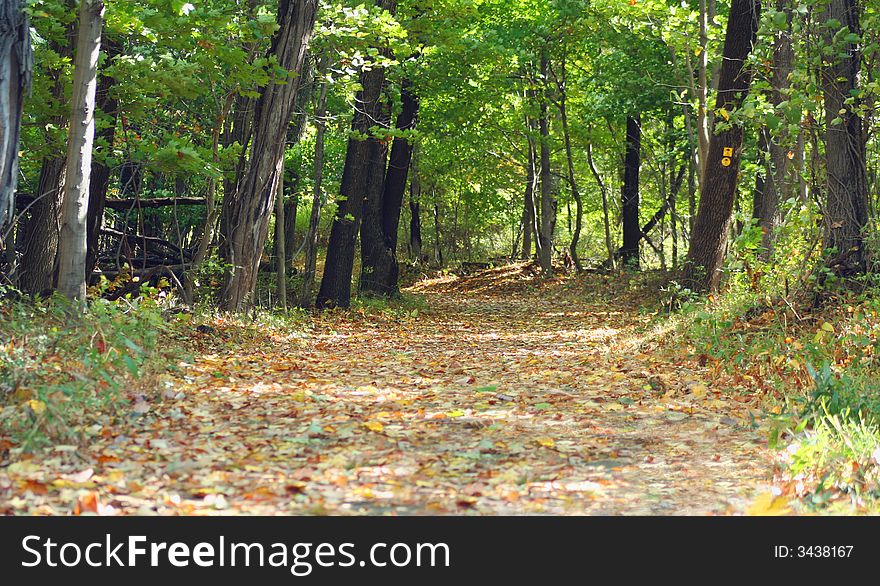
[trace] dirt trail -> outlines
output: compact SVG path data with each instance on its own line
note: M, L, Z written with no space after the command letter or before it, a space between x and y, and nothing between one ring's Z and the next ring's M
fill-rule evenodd
M473 281L466 292L457 291L461 282L450 278L416 286L429 308L418 312L391 311L369 316L319 316L311 334L274 339L273 345L200 357L183 378L168 381L169 388L126 436L102 436L76 458L63 453L0 471L0 500L21 496L22 481L50 478L48 490L23 495L31 512L60 513L95 505L101 513L182 514L534 514L696 514L741 512L770 477L764 436L750 430L737 403L685 366L660 360L637 333L638 315L632 310L519 291L507 291Z

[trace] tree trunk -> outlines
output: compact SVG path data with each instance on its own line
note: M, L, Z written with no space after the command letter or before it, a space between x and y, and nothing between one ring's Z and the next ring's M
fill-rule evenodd
M641 238L641 233L639 219L639 177L641 162L641 128L640 115L626 117L626 149L624 163L624 180L622 192L622 206L623 244L620 250L620 256L625 267L639 268L639 242Z
M611 228L609 204L609 199L606 186L596 165L593 155L593 145L591 140L587 145L587 156L590 169L600 189L602 200L603 218L605 242L607 255L607 261L609 268L613 268L614 264L615 254L611 236Z
M19 227L23 248L18 277L19 286L22 290L31 294L48 293L55 289L58 245L60 225L60 216L64 186L65 159L62 153L67 150L63 145L56 145L60 152L45 157L42 163L35 200L29 206L30 214ZM58 107L58 112L52 122L59 128L67 128L67 113L60 112L65 105L65 90L66 84L61 67L52 72L55 78L52 90L53 108ZM52 49L62 57L71 58L73 54L71 43L75 35L75 23L71 23L67 31L67 36L70 40L62 45L52 43Z
M410 258L413 262L418 263L422 261L422 243L420 202L421 198L421 185L418 167L418 160L415 151L411 165L410 194L409 206L410 208L410 220L409 243Z
M277 191L275 204L276 206L275 230L276 248L276 286L277 304L282 309L287 309L286 268L286 245L285 222L285 206L283 188L283 180L276 181ZM277 171L279 177L284 177L284 160L282 156L279 162L279 168Z
M583 270L577 250L582 228L583 202L576 181L571 140L567 112L567 85L566 63L563 57L561 64L561 77L558 81L559 99L559 108L563 130L569 183L572 197L576 204L574 228L569 249L574 266L578 272ZM569 212L569 225L572 219Z
M760 201L761 206L757 215L762 232L762 256L766 261L771 255L776 230L781 222L780 202L788 200L793 192L794 183L788 176L792 165L788 155L788 140L787 123L784 119L780 126L780 130L775 138L768 134L766 138L767 161ZM791 0L777 0L776 11L787 13L787 28L775 35L773 43L773 65L771 102L776 107L788 99L787 91L790 86L789 77L793 70L794 51L791 37L792 17Z
M399 136L394 138L380 200L377 206L368 200L367 209L372 213L365 213L361 234L362 271L359 286L361 291L392 297L399 292L398 285L399 270L396 251L398 240L399 219L413 150L413 137ZM404 80L401 90L402 109L395 123L398 131L410 131L415 128L419 104L408 80Z
M3 243L6 224L11 222L15 209L15 195L18 177L18 160L23 100L25 94L29 91L33 61L29 21L23 9L25 3L20 0L3 0L0 10L0 246L11 246L11 243Z
M74 67L72 106L65 173L66 177L62 207L58 260L58 291L69 299L84 300L86 292L87 214L93 144L95 131L95 117L97 73L103 23L104 7L102 0L81 0Z
M434 192L434 197L433 212L435 236L434 241L434 251L435 261L440 268L444 267L444 261L441 235L440 208L436 196L436 192Z
M846 277L864 273L867 269L867 252L864 241L864 231L868 221L866 155L863 122L857 111L857 104L846 103L857 89L861 63L860 51L857 44L834 38L838 30L830 30L826 42L835 47L830 58L831 62L823 68L823 83L827 129L826 136L827 199L824 214L824 248L833 250L826 264L837 276ZM860 7L857 0L831 0L826 9L825 20L835 19L841 23L841 27L860 36Z
M543 87L540 96L540 116L539 120L540 142L541 212L539 238L540 243L539 254L539 262L542 272L546 276L552 275L552 261L557 202L553 188L550 155L549 132L549 123L546 85L549 74L549 61L546 49L543 49L541 57L541 71Z
M524 205L522 218L523 236L521 252L521 257L524 261L532 257L532 244L535 233L536 220L535 215L535 195L537 180L536 168L537 162L537 156L534 141L529 135L528 142L527 169L526 170L526 185L524 195Z
M326 128L326 106L328 87L328 82L325 76L328 65L328 59L325 55L320 58L317 73L321 80L321 87L314 115L316 127L314 166L314 182L312 204L306 240L304 279L300 296L300 306L304 308L311 306L312 292L312 286L315 277L318 247L318 231L321 211L324 201L322 189L324 150L324 139Z
M387 108L382 95L385 84L384 68L376 67L361 73L360 80L361 89L355 99L356 107L352 122L353 136L349 138L340 189L340 199L331 229L324 272L316 304L317 308L349 307L351 302L351 284L356 242L366 202L370 197L370 193L381 193L384 181L387 147L384 141L373 134L372 127L387 125ZM394 11L394 0L377 0L377 5L389 11Z
M700 200L685 266L685 282L695 290L717 289L720 282L725 246L736 190L743 138L743 127L736 124L712 136L705 165L706 172L702 183ZM725 39L716 108L723 116L739 108L748 92L751 80L751 71L745 67L745 61L751 51L756 38L760 9L760 0L733 0Z
M99 238L112 170L104 160L93 159L89 189L89 198L87 224L87 242L86 279L88 280L97 263ZM118 100L111 94L116 81L107 75L99 75L96 92L96 108L107 118L102 126L97 129L97 138L100 143L106 143L107 152L112 154L118 115ZM108 38L106 34L102 40L102 47L105 57L105 65L122 52L120 43ZM96 145L97 149L104 145Z
M270 53L277 58L279 66L288 71L289 77L284 84L275 83L271 80L263 90L255 108L251 154L241 183L234 196L224 198L223 216L225 259L232 267L226 274L221 295L221 308L228 311L243 311L251 306L260 261L267 235L268 223L278 185L284 179L278 175L279 163L283 158L288 129L292 116L305 56L312 34L318 0L282 0L279 6L277 18L279 29L274 36Z

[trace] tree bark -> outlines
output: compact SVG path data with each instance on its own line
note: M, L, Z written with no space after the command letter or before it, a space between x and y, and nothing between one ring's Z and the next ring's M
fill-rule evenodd
M583 202L577 184L575 175L573 153L567 111L567 75L565 58L563 57L561 64L561 76L557 81L557 88L559 92L559 101L558 106L562 123L567 165L568 179L572 197L576 204L574 228L572 232L572 238L569 248L572 261L578 273L583 269L577 250L582 229ZM572 216L569 212L569 224Z
M421 229L421 213L420 209L421 199L421 183L419 174L417 153L414 152L411 164L410 193L409 205L410 209L410 219L409 242L410 259L416 263L421 262L422 258L422 247L423 243Z
M92 155L95 130L95 119L97 72L103 23L104 7L102 0L81 0L74 69L72 104L66 166L66 178L62 208L58 260L58 291L71 300L84 300L86 293L87 216Z
M353 135L349 138L340 189L340 199L332 226L323 276L316 304L317 308L349 307L351 302L351 284L356 243L365 205L371 193L382 192L387 152L386 143L372 132L374 125L386 125L387 109L382 95L385 84L384 70L380 67L375 67L360 74L361 90L357 93L355 111L352 122ZM377 5L389 11L394 11L394 0L377 0Z
M324 139L326 128L326 110L327 94L329 85L325 76L329 63L325 54L319 61L317 73L321 80L321 86L314 114L316 129L314 165L314 180L312 204L306 240L304 279L300 296L300 306L304 308L311 306L312 294L312 286L315 278L318 246L318 231L321 211L324 201L322 188L324 151Z
M99 238L112 170L104 161L93 158L89 189L89 198L87 222L87 242L86 279L88 280L97 263ZM116 81L107 75L99 75L96 92L96 108L107 117L104 125L96 130L98 140L107 145L107 149L112 152L118 117L118 101L112 92ZM121 53L121 44L111 39L105 34L102 43L105 65Z
M16 204L19 209L26 207L30 212L26 220L21 223L19 237L23 247L18 276L19 288L31 294L47 293L55 289L61 206L64 188L65 167L64 146L57 145L59 152L45 156L42 164L35 198L28 202L28 198L18 194ZM58 114L52 119L57 128L67 128L67 113L60 113L64 104L66 83L60 67L53 72L54 80L52 89L53 107L59 107ZM60 56L70 59L73 55L72 43L75 36L75 23L67 28L67 41L63 44L51 43L53 50Z
M782 220L780 209L780 202L788 200L793 192L794 182L788 177L792 164L788 156L788 140L787 121L783 121L780 126L780 130L774 138L768 133L765 140L767 155L763 186L760 196L760 209L756 212L762 232L762 247L761 256L766 260L771 256L776 231ZM776 11L787 13L787 27L775 35L773 43L773 71L771 79L772 87L770 101L776 108L789 97L785 94L790 86L789 77L793 70L794 51L791 38L792 12L790 0L777 0Z
M13 219L15 207L15 195L18 177L18 160L23 102L24 95L29 91L33 62L30 33L29 20L23 9L25 3L20 0L2 0L0 7L0 246L11 246L11 243L4 243L5 226Z
M864 273L867 269L867 252L864 241L864 231L868 221L866 150L863 122L854 105L846 103L859 87L858 79L861 67L861 56L858 44L842 40L833 40L838 30L829 30L826 42L836 48L823 68L822 80L824 92L826 121L826 140L827 195L824 213L824 248L833 250L826 261L828 267L840 278ZM825 20L837 19L848 32L860 35L860 6L857 0L831 0L826 7Z
M557 202L552 182L552 176L550 156L547 81L549 74L549 59L545 47L542 51L541 59L542 91L540 95L540 115L539 119L540 145L541 213L539 236L540 245L539 252L539 264L545 277L553 274L552 260L556 220Z
M413 151L413 137L397 136L393 141L380 201L373 204L368 198L367 207L361 231L362 270L359 287L361 291L392 297L398 293L399 268L396 254L400 213ZM395 124L398 131L410 131L415 128L418 110L418 100L412 92L410 81L405 80L401 89L402 108Z
M255 108L253 134L250 157L241 183L234 196L225 198L222 213L224 232L224 258L232 267L225 276L220 305L225 311L243 311L251 306L260 261L267 235L268 224L279 182L283 180L278 174L284 154L288 129L292 116L304 60L314 26L317 0L282 0L279 6L277 18L279 29L274 36L270 53L276 57L280 66L288 71L288 78L284 84L270 82L263 90Z
M728 128L713 135L711 139L701 189L701 195L685 266L685 282L694 290L718 289L720 282L725 246L736 190L743 138L743 127L736 123ZM730 113L740 107L749 89L752 71L745 67L745 61L752 49L756 38L761 6L759 0L733 0L726 33L716 106L716 111Z
M606 186L596 165L593 155L593 145L591 140L587 146L587 156L590 169L600 189L602 200L603 218L605 242L607 255L607 261L609 268L613 268L615 256L611 235L609 200Z
M641 122L640 115L626 117L626 149L624 163L624 180L622 194L623 243L620 250L620 255L624 266L632 268L639 268L639 242L641 238L641 233L639 221L639 177L641 162Z
M277 304L282 309L287 309L286 268L286 245L285 222L285 206L283 188L283 180L276 181L277 191L275 204L276 206L275 230L276 248L276 286ZM282 156L279 162L279 168L277 171L279 177L284 177L284 160Z

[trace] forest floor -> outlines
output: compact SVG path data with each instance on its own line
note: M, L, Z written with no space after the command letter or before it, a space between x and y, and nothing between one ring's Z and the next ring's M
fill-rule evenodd
M62 446L0 468L0 499L12 512L46 514L488 514L730 514L742 513L770 486L772 467L765 431L755 428L749 404L695 360L660 347L636 301L622 295L613 300L591 299L533 276L528 265L514 265L462 278L451 276L421 280L408 291L420 300L415 308L325 313L308 319L302 330L244 337L216 322L204 335L192 363L161 381L164 389L134 405L136 413L122 428L107 428L85 447Z

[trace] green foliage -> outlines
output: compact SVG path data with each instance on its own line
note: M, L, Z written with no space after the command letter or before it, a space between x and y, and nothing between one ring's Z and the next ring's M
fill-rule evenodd
M0 435L11 435L27 449L37 448L51 442L82 442L119 417L131 416L129 407L136 393L137 382L158 365L166 362L166 354L158 351L158 342L168 330L159 304L150 295L135 299L124 299L114 302L98 299L90 303L86 314L74 312L65 299L57 297L35 302L7 300L0 302L0 406Z

